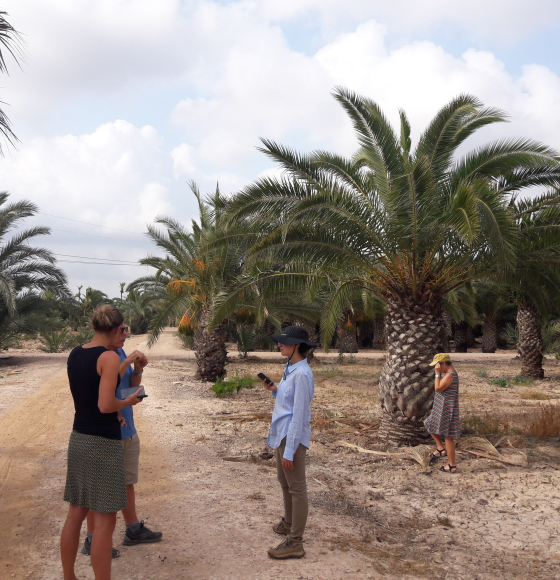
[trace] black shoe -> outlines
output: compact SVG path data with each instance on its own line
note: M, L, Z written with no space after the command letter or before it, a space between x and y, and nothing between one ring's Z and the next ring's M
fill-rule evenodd
M144 525L144 521L142 521L138 530L134 532L127 528L125 534L123 541L123 545L130 546L139 544L144 543L154 543L160 541L162 538L162 532L154 532L152 531Z
M90 556L91 554L91 541L86 535L86 538L83 546L81 552L82 554ZM119 550L112 548L112 557L113 559L118 557L119 555Z

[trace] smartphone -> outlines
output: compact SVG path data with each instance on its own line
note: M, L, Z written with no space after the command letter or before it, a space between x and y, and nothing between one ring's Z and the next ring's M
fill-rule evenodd
M138 386L140 387L132 387L120 390L120 394L123 399L125 399L132 394L133 394L140 388L142 389L138 396L139 400L147 397L148 395L146 394L143 386Z
M268 385L273 384L273 381L267 377L263 372L257 374L257 377L262 380Z

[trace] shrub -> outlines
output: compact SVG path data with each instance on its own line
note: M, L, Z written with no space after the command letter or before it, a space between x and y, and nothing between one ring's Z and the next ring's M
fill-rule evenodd
M41 333L39 339L43 346L39 348L44 352L53 353L57 353L67 348L67 343L69 331L66 329L60 331L56 330L45 331Z
M519 386L525 386L532 385L534 381L532 378L526 377L519 375L515 377L510 381L512 385Z
M478 369L474 371L474 373L477 377L482 378L488 378L488 373L487 369L483 368L482 369Z
M483 416L473 415L463 417L461 421L461 432L466 435L469 434L475 434L487 436L491 435L508 433L512 431L509 421L498 417L489 413L485 413Z
M92 339L95 331L91 328L81 328L77 333L73 334L69 333L65 342L64 348L74 348L74 347L89 343Z
M178 338L179 337L184 348L191 350L193 349L194 345L194 336L192 335L187 335L183 333L179 332L177 334Z
M491 385L493 385L498 386L504 388L508 386L508 382L506 378L502 377L497 377L499 378L492 379L487 382Z
M555 395L534 391L527 391L521 394L521 399L536 400L545 400L558 399L559 397Z
M550 403L545 404L541 404L537 410L532 414L527 423L524 432L527 435L542 439L549 437L560 437L560 406Z
M227 397L232 395L234 391L237 393L243 388L251 389L257 381L256 378L249 376L244 376L240 377L236 376L226 379L220 377L212 387L212 389L219 398Z

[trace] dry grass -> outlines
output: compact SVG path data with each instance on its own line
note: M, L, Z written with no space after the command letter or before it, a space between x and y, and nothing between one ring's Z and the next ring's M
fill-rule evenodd
M541 404L537 410L533 413L527 421L524 431L526 435L542 439L550 437L560 437L560 406L549 403L547 404Z
M254 493L253 493L248 496L247 499L254 500L264 500L265 498L265 497L262 493L258 492Z
M560 398L556 395L549 394L536 391L527 391L521 394L521 399L534 400L541 400L539 401L556 399Z
M486 436L491 435L503 434L512 432L512 426L509 420L504 417L500 417L487 412L482 415L465 415L461 421L461 430L463 434L468 435L473 435L473 434Z

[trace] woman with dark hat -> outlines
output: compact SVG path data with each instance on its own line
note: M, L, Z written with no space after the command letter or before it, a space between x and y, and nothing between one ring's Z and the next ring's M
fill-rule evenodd
M282 379L278 386L266 379L262 381L276 399L267 444L276 450L276 458L278 479L282 488L284 503L284 518L272 528L275 533L286 536L285 540L275 548L270 548L268 552L269 556L276 559L301 558L306 554L303 548L303 537L308 514L308 506L305 467L306 454L310 444L311 434L310 425L311 413L310 406L314 393L314 381L313 374L306 358L307 351L317 346L309 340L307 330L298 326L289 326L279 335L272 335L271 338L278 344L281 355L288 358Z

